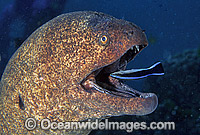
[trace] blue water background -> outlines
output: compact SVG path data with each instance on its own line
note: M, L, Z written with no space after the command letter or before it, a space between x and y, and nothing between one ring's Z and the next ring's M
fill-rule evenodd
M30 1L22 0L0 0L0 53L1 57L0 66L1 75L9 59L18 47L18 43L22 42L36 29L47 21L55 17L60 14L76 11L90 10L103 12L109 14L118 18L127 20L133 22L146 31L146 34L149 40L149 46L140 53L128 66L128 68L141 68L148 67L158 61L165 61L175 54L183 52L185 50L192 49L196 49L200 47L200 0L94 0L56 0L28 0ZM142 91L143 80L141 81L136 81L130 85L134 86Z

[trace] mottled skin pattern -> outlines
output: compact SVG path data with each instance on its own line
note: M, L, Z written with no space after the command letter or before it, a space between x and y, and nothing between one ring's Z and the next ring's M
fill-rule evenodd
M90 118L102 118L106 116L112 116L126 114L130 114L143 115L151 112L150 106L154 99L150 98L126 98L110 95L96 91L89 92L83 89L80 83L83 79L93 71L101 67L112 63L118 59L133 45L147 44L146 36L141 29L132 23L122 20L117 19L102 13L92 12L75 12L61 15L48 22L36 30L21 46L15 53L10 60L3 74L1 82L1 104L0 121L1 119L0 131L6 134L21 134L29 133L33 134L46 133L59 133L65 131L51 130L47 131L41 130L38 126L34 131L29 131L23 127L26 118L31 117L35 118L38 122L44 118L48 118L52 121L81 121ZM109 41L108 45L102 45L99 40L103 33L109 36ZM19 94L25 107L19 107Z

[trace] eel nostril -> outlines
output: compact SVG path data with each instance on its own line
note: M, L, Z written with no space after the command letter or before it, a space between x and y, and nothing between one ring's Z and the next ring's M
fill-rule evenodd
M129 36L129 37L134 35L134 31L127 31L124 33L128 34L126 35Z
M134 33L134 31L129 31L129 32L132 36Z

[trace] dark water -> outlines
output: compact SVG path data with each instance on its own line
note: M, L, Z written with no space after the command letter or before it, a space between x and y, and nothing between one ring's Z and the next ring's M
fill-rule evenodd
M141 0L96 0L39 0L0 0L0 74L2 74L8 61L11 56L20 45L33 31L46 22L60 14L75 11L88 10L104 12L113 16L133 22L145 30L149 41L149 46L140 53L133 62L128 65L128 68L136 68L147 67L158 61L163 62L166 73L164 77L150 77L150 79L145 79L131 82L127 82L129 85L142 91L155 92L159 98L159 105L156 111L146 116L132 116L114 117L109 120L116 121L144 121L148 122L155 121L174 121L176 124L176 129L173 131L167 130L133 131L132 134L200 134L200 105L199 101L200 97L199 93L200 79L200 14L200 1L196 0ZM90 134L129 134L125 131L94 131Z

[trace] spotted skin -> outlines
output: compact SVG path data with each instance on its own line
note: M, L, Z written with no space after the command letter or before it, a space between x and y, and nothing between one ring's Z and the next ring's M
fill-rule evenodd
M151 112L155 98L125 98L106 94L95 90L89 92L83 89L79 83L93 71L99 68L110 64L118 59L133 45L148 44L144 32L134 24L126 21L117 19L108 15L102 13L85 11L86 12L74 12L61 15L51 20L36 30L21 46L14 54L8 63L1 79L1 92L0 121L1 119L0 131L6 134L42 134L44 133L51 134L55 133L76 134L80 133L85 134L90 131L78 131L73 132L69 131L49 130L41 130L38 125L35 130L31 131L25 129L24 124L26 118L31 117L36 119L39 125L42 118L47 118L53 121L81 121L90 118L102 118L106 116L111 116L127 114L143 115ZM110 42L106 45L102 45L100 41L100 36L107 34ZM20 103L23 103L20 108Z

